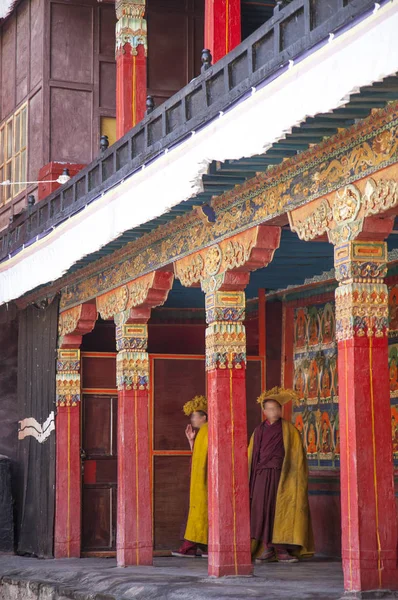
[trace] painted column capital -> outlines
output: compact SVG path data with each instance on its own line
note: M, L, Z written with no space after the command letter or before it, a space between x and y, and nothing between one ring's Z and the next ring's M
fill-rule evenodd
M367 336L384 337L388 335L388 290L383 280L387 273L387 243L383 241L350 241L335 247L335 264L336 278L339 282L339 286L336 290L336 335L339 342L351 338Z
M206 330L206 367L208 371L215 369L241 369L246 367L246 334L243 322L245 315L245 291L218 291L206 293L206 318L208 326Z
M125 45L129 44L132 55L137 55L139 46L143 45L145 57L147 54L147 23L144 17L146 8L145 0L116 0L115 6L117 19L116 28L116 55L120 52L125 52Z
M118 390L149 390L149 359L147 351L148 332L147 323L124 323L126 315L120 314L115 316L116 330L116 337L117 357L116 361L117 383Z
M81 398L81 375L80 348L82 341L82 336L92 331L95 325L98 315L95 303L84 303L60 313L58 323L58 343L56 377L56 405L59 407L71 407L78 406Z

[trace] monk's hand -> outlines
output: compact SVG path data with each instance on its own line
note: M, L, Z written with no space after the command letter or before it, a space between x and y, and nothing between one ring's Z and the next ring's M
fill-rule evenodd
M192 446L193 442L195 438L196 433L191 424L187 425L187 426L185 430L185 434L191 446Z

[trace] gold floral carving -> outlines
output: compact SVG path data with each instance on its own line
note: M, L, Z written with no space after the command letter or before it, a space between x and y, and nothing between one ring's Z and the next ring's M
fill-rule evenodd
M102 318L106 320L113 318L114 314L122 312L126 309L129 294L127 286L122 286L113 290L113 291L98 297L96 300L97 305L97 309Z
M333 218L333 213L327 200L323 198L317 207L304 221L293 223L290 211L288 214L291 230L297 233L299 238L303 240L308 241L320 236L328 231Z
M201 254L195 254L191 259L191 260L184 264L178 261L175 265L175 270L176 276L181 282L182 286L189 287L200 282L204 272L204 261Z
M229 270L242 266L248 261L252 249L252 245L251 240L245 245L237 240L232 240L227 242L224 252L224 266Z
M365 213L367 215L375 215L388 210L394 208L398 205L398 182L394 180L385 180L383 179L376 181L370 177L366 183L364 195Z
M72 308L59 314L58 331L58 336L62 337L72 333L76 330L81 315L82 309L82 304Z
M231 239L224 240L219 244L212 246L208 249L201 251L176 262L174 266L176 276L181 282L185 286L189 287L200 282L204 292L213 292L220 288L224 281L225 272L245 265L249 259L257 238L258 228L254 228L236 236Z
M148 295L149 289L154 277L154 273L150 274L150 275L127 284L128 291L128 295L127 308L136 307L144 303Z

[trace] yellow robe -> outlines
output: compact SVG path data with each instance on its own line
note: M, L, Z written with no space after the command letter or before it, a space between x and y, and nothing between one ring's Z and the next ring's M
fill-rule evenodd
M185 539L192 542L208 545L208 495L207 478L208 444L208 425L206 422L199 430L196 436L193 449L191 472L190 491L190 503L188 519L185 534Z
M305 452L299 432L293 425L286 420L282 420L283 441L285 453L277 495L272 543L278 544L299 546L299 551L293 552L299 556L306 556L314 554L314 545L308 498L308 466ZM253 433L249 446L249 474L251 468L254 437Z

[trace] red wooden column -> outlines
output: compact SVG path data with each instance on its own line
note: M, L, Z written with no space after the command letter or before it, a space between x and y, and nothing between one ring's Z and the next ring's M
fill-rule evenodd
M118 493L117 516L117 566L140 565L153 565L152 519L150 477L149 432L149 360L147 352L147 324L150 314L150 309L138 311L127 311L116 316L117 372L118 402Z
M151 309L164 303L173 284L174 274L166 268L141 277L97 298L97 306L101 317L105 319L114 318L116 326L118 409L118 488L117 511L117 566L153 565L152 506L150 475L149 428L149 360L147 352L147 323L150 317Z
M120 138L140 121L142 120L145 114L147 89L146 67L147 47L147 26L144 18L145 10L145 0L116 0L116 14L118 20L116 26L116 115L117 137Z
M223 57L241 42L241 0L206 0L205 7L205 47L211 51L214 63Z
M246 338L244 325L245 301L244 289L248 283L251 271L268 265L280 240L280 228L272 226L257 226L177 261L175 265L175 272L182 284L189 287L200 284L206 295L206 317L208 326L206 332L206 363L208 390L209 418L208 472L209 550L208 575L220 577L227 575L248 575L252 573L250 546L250 531L246 411Z
M336 330L338 342L339 402L341 456L342 552L345 587L347 591L360 591L398 588L397 553L397 526L393 474L388 356L388 291L383 279L387 270L387 247L385 241L348 241L335 247L336 278L340 281L336 293Z
M246 273L238 273L233 284L237 291L225 291L207 292L206 297L206 315L208 326L206 333L206 356L207 388L209 411L209 457L208 470L209 492L209 575L219 576L232 575L248 575L252 573L252 565L250 549L250 522L248 480L246 402L246 337L243 322L245 311L245 294L242 290L246 285L250 276Z
M56 401L57 411L55 423L56 435L56 487L55 510L54 553L55 558L79 558L81 550L81 488L80 429L80 395L81 391L80 370L80 347L83 334L87 333L93 329L97 316L95 304L83 304L60 314L59 321L59 334L56 385Z

